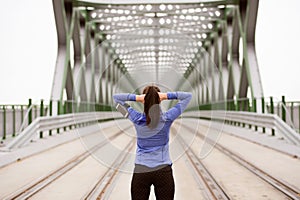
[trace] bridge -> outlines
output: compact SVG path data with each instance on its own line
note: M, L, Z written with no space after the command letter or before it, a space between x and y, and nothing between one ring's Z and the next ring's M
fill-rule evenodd
M273 97L264 97L255 48L255 32L259 0L227 0L175 1L165 0L159 3L155 1L52 0L57 32L58 50L50 102L42 100L39 104L34 104L30 98L27 105L0 105L1 136L0 153L0 199L130 199L130 185L134 164L136 140L135 131L131 123L116 110L112 97L113 93L133 93L140 94L145 85L154 84L160 87L163 92L172 91L184 91L191 92L193 97L187 109L173 125L170 134L170 152L173 162L173 171L175 182L175 199L300 199L300 137L299 133L300 121L300 102L288 102L283 95L280 101L275 101ZM174 104L162 101L162 109L165 110ZM139 104L132 104L138 111L143 107ZM149 199L155 199L153 187Z

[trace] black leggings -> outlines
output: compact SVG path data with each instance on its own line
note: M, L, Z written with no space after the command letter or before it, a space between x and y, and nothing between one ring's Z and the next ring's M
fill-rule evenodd
M131 194L132 200L148 200L149 198L151 185L153 184L154 188L155 195L157 200L170 200L174 199L175 188L172 170L171 166L167 165L156 169L148 170L151 168L144 167L146 166L136 165L135 168L132 179L131 186Z

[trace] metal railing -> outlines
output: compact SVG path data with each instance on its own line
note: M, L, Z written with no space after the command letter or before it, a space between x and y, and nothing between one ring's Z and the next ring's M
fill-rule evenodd
M203 119L216 120L224 123L228 123L244 127L248 127L250 128L255 127L256 131L259 127L266 132L266 128L270 130L273 136L276 134L284 138L292 144L296 145L300 145L300 135L280 118L274 114L269 114L257 113L241 111L229 111L215 110L213 111L193 111L187 112L182 115L184 117L190 117Z
M46 106L44 99L39 102L33 103L30 98L27 105L0 105L0 138L1 142L9 137L14 137L25 128L31 124L37 117L44 116L53 116L67 114L71 113L90 112L107 111L111 111L115 109L110 106L98 103L69 101L50 101Z
M68 129L72 129L81 126L89 125L93 123L97 123L100 121L104 121L121 118L123 116L117 112L86 112L84 113L76 113L68 114L53 116L48 116L38 117L28 126L9 143L1 150L4 151L9 151L16 148L19 148L29 143L34 139L45 137L43 134L48 132L51 137L52 131L56 131L58 134L61 131L65 131Z
M286 102L284 97L282 97L282 101L274 101L272 97L268 98L254 99L237 99L200 105L199 107L190 109L192 110L201 111L201 115L197 114L198 117L219 120L223 117L228 118L223 120L227 123L242 125L248 124L249 127L262 128L262 132L266 133L266 128L271 130L272 135L275 135L275 132L282 133L288 132L294 135L295 131L293 130L299 131L300 119L300 102ZM79 113L96 113L100 111L103 113L106 111L112 111L115 109L110 106L97 103L66 101L49 101L49 105L45 105L42 99L39 104L32 105L32 99L29 99L28 105L4 105L0 106L0 121L2 122L0 132L3 141L8 136L14 137L25 131L34 132L39 131L41 138L45 130L41 126L47 124L47 120L51 123L53 119L55 124L48 124L49 126L49 135L51 135L54 129L58 130L62 127L56 120L69 121L71 116L80 116L85 118L85 114L81 115ZM213 118L211 118L211 112L206 113L202 111L213 111ZM90 121L94 119L86 118ZM68 126L63 125L64 129ZM226 115L221 113L225 111ZM30 130L25 128L29 126ZM260 101L260 105L256 103ZM33 125L30 124L34 121ZM288 138L290 136L284 136ZM75 119L80 121L78 118Z
M230 100L216 102L204 104L200 105L199 107L190 109L191 110L216 110L237 111L241 111L258 113L275 114L278 116L293 129L298 132L300 132L300 101L286 101L284 96L280 99L274 99L273 97L259 98L253 99L245 98Z
M8 137L13 137L23 128L29 125L33 120L47 112L48 108L49 107L45 106L41 108L40 105L35 105L31 104L31 100L29 100L29 104L27 105L0 105L0 136L2 140L4 140Z

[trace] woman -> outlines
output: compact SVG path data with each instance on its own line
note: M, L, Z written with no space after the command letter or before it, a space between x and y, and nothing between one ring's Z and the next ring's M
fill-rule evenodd
M192 97L191 93L183 92L175 92L161 93L159 88L155 86L147 86L143 91L143 95L127 94L115 94L113 97L115 102L125 106L129 114L128 118L134 123L137 135L137 144L135 166L131 184L131 195L133 200L140 199L149 199L150 189L153 183L156 199L173 199L175 190L174 181L171 168L172 162L169 155L169 133L171 125L176 118L185 110ZM159 105L162 100L179 100L179 102L166 112L162 112ZM144 113L141 113L135 110L126 103L126 101L134 101L144 103Z

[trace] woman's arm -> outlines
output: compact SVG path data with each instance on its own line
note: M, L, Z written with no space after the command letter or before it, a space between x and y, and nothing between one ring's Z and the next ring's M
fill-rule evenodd
M141 115L141 113L140 113L128 105L128 103L126 106L126 101L140 101L144 100L143 96L142 95L138 95L126 93L120 93L122 94L117 94L113 95L113 98L115 102L121 104L123 106L125 106L129 114L128 118L134 123L140 119Z
M135 94L123 93L119 93L121 94L117 94L113 95L113 98L115 102L120 104L123 105L127 102L125 101L136 101L136 96Z
M174 100L178 99L179 101L177 104L167 111L167 117L171 120L175 120L186 108L192 97L192 94L187 92L168 92L167 94L168 100L170 100L174 99Z

